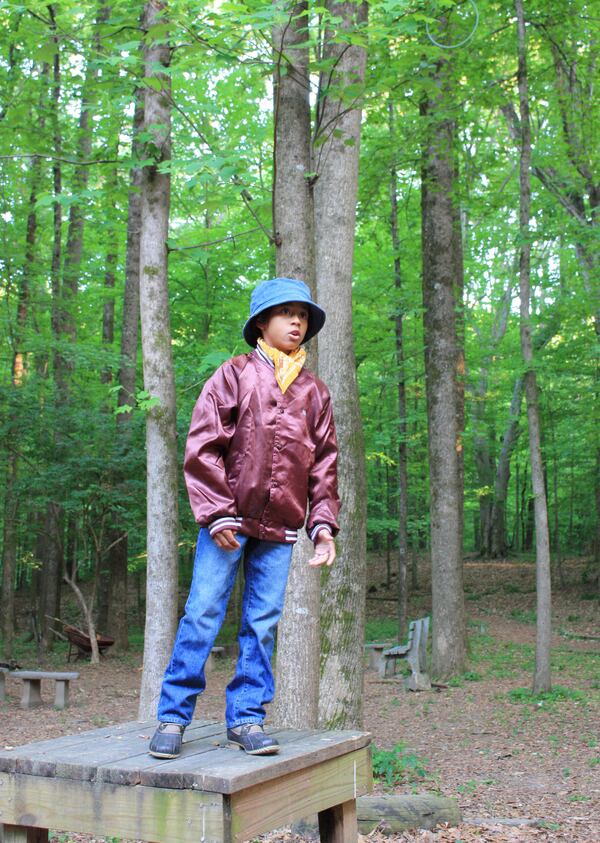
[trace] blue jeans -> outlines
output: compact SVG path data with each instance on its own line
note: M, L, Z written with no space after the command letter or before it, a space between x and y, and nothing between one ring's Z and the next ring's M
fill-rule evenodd
M158 721L188 725L192 719L197 697L206 687L204 666L223 621L240 562L243 557L245 579L239 640L240 649L235 676L226 689L226 723L229 728L248 723L262 723L265 717L264 704L270 702L274 695L274 682L271 664L275 632L282 610L293 544L264 541L237 534L240 548L232 551L220 549L204 527L198 537L193 576L184 616L180 622L172 656L164 676L158 708Z

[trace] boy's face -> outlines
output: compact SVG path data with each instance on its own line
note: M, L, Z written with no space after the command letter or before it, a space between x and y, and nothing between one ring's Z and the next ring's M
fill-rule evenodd
M309 317L309 310L305 303L298 302L288 302L271 308L266 315L257 318L257 327L261 329L263 340L272 347L288 353L300 346L307 332Z

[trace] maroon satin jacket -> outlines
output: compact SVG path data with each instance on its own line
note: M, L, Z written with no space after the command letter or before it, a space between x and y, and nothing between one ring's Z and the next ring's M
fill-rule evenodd
M309 507L307 530L314 540L321 526L327 527L334 536L338 530L337 518L340 506L337 490L337 447L330 395L324 383L305 368L283 395L276 381L272 365L255 350L225 362L206 383L195 406L186 445L184 472L192 511L197 522L215 532L229 527L249 536L272 541L297 541L297 530L305 523L307 503Z

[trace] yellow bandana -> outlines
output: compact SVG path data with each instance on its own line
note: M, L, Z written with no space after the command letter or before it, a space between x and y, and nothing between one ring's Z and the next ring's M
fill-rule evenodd
M301 346L289 353L285 352L270 346L260 337L258 343L261 349L274 363L275 375L278 384L282 392L285 393L287 389L299 375L305 362L306 356L306 352Z

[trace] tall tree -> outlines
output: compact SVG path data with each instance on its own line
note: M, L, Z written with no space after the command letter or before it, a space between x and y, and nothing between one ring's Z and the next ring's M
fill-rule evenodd
M495 456L492 450L494 438L487 422L486 409L488 394L491 363L506 332L512 297L512 286L509 282L501 296L491 329L490 336L482 357L474 400L474 455L477 471L479 488L487 490L479 495L479 506L478 549L484 556L490 556L492 552L493 521L495 500L494 492L496 469ZM482 342L484 341L475 323L474 328Z
M398 189L397 166L394 158L390 172L390 226L393 252L394 284L397 295L394 320L395 330L396 361L398 370L398 417L399 421L398 440L398 483L399 487L398 538L398 576L397 583L398 605L398 637L400 641L406 632L408 593L407 582L408 560L408 469L406 379L403 303L402 299L403 285L400 239L398 217ZM395 120L395 105L391 100L388 104L388 115L390 140L395 148L396 143Z
M456 121L453 112L452 70L448 58L442 57L437 60L431 81L433 91L421 102L421 114L425 121L421 181L423 288L430 492L432 588L432 673L442 679L463 671L466 654L466 636L463 589L463 555L461 428L462 411L458 369L461 359L457 311L462 308L462 277L457 277L457 269L463 261L456 256L461 250L460 230L457 224L457 166L455 154Z
M517 32L519 111L521 135L520 165L519 256L520 326L521 349L525 367L524 377L527 408L532 487L533 487L536 546L536 590L537 598L536 659L533 686L534 694L551 690L551 584L550 547L547 506L541 448L539 407L536 374L533 363L533 349L530 310L531 288L530 282L531 264L530 218L531 212L531 131L528 84L526 32L524 11L522 0L514 0L517 19Z
M145 157L152 162L143 167L141 187L140 302L144 387L150 397L146 425L147 472L147 579L144 660L139 708L139 719L153 717L161 679L174 639L177 615L178 537L178 478L175 405L175 387L171 343L168 289L168 259L167 246L170 200L171 115L170 48L165 40L164 25L167 21L167 4L161 0L150 0L145 4L143 27L146 37L144 56L145 77L149 80L145 93L144 130L146 136Z
M338 478L341 503L339 553L334 565L323 577L321 618L322 640L321 682L319 700L319 720L328 727L357 727L362 724L366 556L366 473L352 329L352 283L361 117L358 100L363 90L367 52L365 30L367 3L328 1L326 5L328 21L323 34L321 57L325 66L320 75L315 134L315 260L318 298L328 315L327 330L322 333L319 344L319 373L331 390L339 445Z
M18 497L16 488L18 477L18 428L17 395L25 374L25 357L23 347L23 333L27 322L30 302L30 288L33 271L38 224L37 219L36 205L41 173L41 160L34 157L31 164L29 207L26 226L26 246L23 266L18 285L15 330L13 334L10 408L6 440L7 462L4 504L2 574L2 626L3 654L5 658L11 658L13 654L15 619L15 603L14 596L17 554Z
M118 408L134 407L140 302L140 249L142 168L135 166L131 169L128 199L125 280L123 299L121 339L121 363L118 376L119 389L118 398ZM127 531L120 522L119 508L109 529L108 563L110 571L110 585L108 627L115 639L115 647L119 650L128 649L128 550L129 544ZM132 149L132 157L136 162L141 158L142 146L139 138L144 118L144 98L142 88L136 87L134 94L134 107ZM131 411L117 413L117 436L122 454L126 456L131 447ZM113 480L122 495L129 479L120 472Z
M52 166L53 196L53 230L51 268L51 328L54 348L53 359L53 373L56 391L56 401L60 407L66 400L66 369L61 344L64 319L60 270L62 255L62 168L60 159L63 145L59 112L61 93L61 67L55 7L52 3L48 8L53 45L55 50L53 58L51 88L51 109L52 139L56 157ZM50 499L46 504L43 518L38 521L39 527L36 545L37 555L43 565L39 581L38 619L43 646L50 650L53 645L52 618L60 615L60 582L63 564L63 547L62 532L64 511L60 503ZM59 441L56 429L52 434L55 443Z
M274 143L273 222L276 246L276 275L304 280L314 290L314 211L311 178L311 133L309 61L307 24L308 7L307 2L293 3L275 2L276 15L281 18L273 29L274 61ZM279 725L298 728L316 726L318 717L320 623L320 571L306 565L313 552L307 535L303 532L294 550L283 615L278 630L276 720ZM315 370L317 362L313 339L306 364Z

